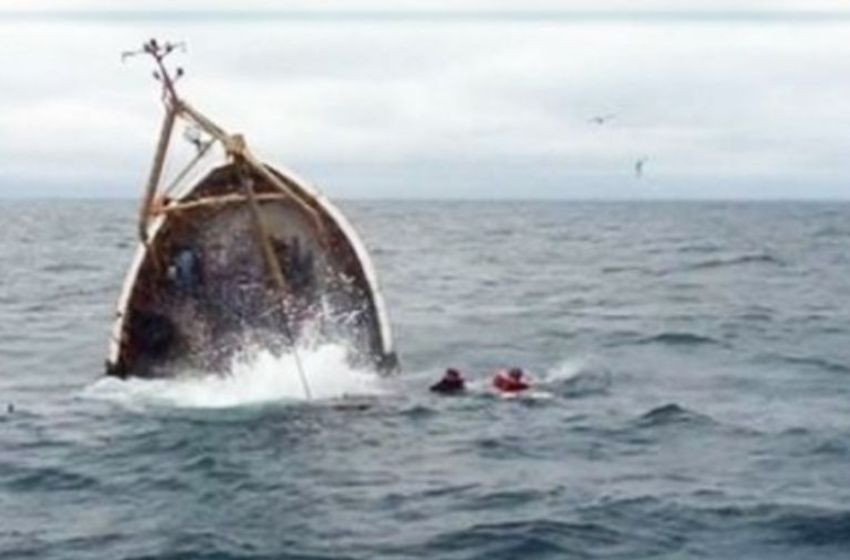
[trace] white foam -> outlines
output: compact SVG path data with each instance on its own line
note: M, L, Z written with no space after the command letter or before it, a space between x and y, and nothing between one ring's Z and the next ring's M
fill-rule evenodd
M586 368L588 362L584 359L571 359L561 361L553 367L545 371L541 378L545 382L567 381L578 377Z
M113 401L130 406L161 405L182 408L226 408L282 401L301 402L308 400L294 357L291 353L276 355L267 350L258 349L244 352L234 360L227 375L212 374L161 379L147 379L135 378L124 380L105 378L97 381L86 389L85 396ZM345 347L339 345L327 344L311 349L299 349L299 355L313 401L324 401L354 396L374 396L385 392L378 375L372 372L353 368L347 363Z

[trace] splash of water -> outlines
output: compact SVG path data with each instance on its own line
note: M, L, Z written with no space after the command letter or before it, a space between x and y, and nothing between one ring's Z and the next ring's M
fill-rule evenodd
M609 390L613 382L612 373L603 364L592 358L585 357L563 361L547 371L543 381L551 387L557 386L559 394L570 397L579 397L605 393Z
M575 379L588 369L588 360L585 358L573 358L563 360L542 373L541 380L545 382L566 382Z
M249 349L235 357L227 375L211 374L158 379L144 379L136 378L125 380L106 378L97 381L85 391L86 396L109 400L130 406L156 405L183 408L225 408L284 401L297 402L307 400L304 387L298 375L294 357L291 353L277 354L265 349ZM326 401L355 396L375 396L386 392L378 375L370 371L353 368L346 359L346 347L336 344L327 344L313 348L299 350L299 355L308 380L313 400Z

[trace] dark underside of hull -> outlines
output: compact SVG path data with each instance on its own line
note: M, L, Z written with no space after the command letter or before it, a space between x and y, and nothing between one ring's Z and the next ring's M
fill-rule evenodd
M248 348L260 347L285 353L295 340L300 346L330 342L347 346L352 363L385 369L394 367L394 355L384 355L377 309L361 263L344 232L316 202L289 181L298 200L273 188L258 175L252 177L264 224L285 281L285 290L275 289L262 254L257 229L234 167L229 165L214 170L185 197L165 204L166 220L155 233L134 281L125 313L117 362L108 364L108 373L119 376L172 376L189 372L227 372L233 358Z

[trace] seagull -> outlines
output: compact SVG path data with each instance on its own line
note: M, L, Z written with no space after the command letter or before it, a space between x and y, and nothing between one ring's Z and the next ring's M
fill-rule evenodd
M597 115L590 118L587 120L590 122L597 125L602 125L611 120L615 118L616 114L608 114L604 115Z
M640 179L643 175L644 164L648 161L648 157L642 157L635 162L634 166L635 174L636 178Z

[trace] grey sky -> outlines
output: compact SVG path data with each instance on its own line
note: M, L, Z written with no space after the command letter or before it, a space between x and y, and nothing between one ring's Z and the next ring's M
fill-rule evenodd
M841 2L504 2L434 3L408 2L291 2L284 13L276 2L250 1L233 14L230 3L188 1L175 13L163 2L58 2L36 1L0 4L0 196L135 196L148 164L162 112L146 60L120 64L119 54L151 36L187 41L190 50L179 59L189 74L180 86L186 97L231 130L244 132L259 154L271 162L290 166L336 197L773 198L850 198L850 13ZM591 115L616 112L616 118L602 127L587 122ZM634 160L649 157L642 180L633 178Z

